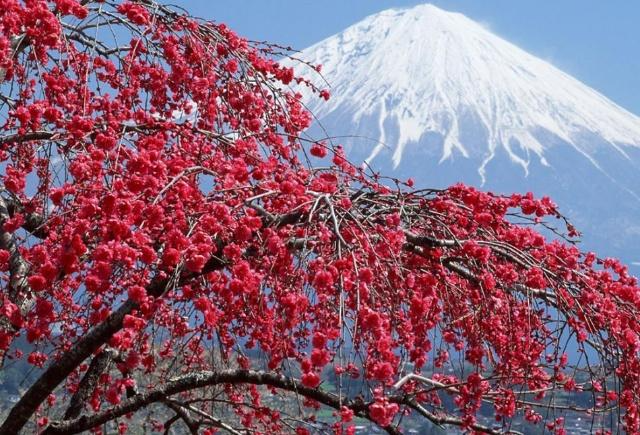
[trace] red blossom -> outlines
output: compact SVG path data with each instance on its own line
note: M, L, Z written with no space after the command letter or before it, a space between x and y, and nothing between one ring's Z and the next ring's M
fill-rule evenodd
M10 254L7 250L1 249L0 250L0 271L7 271L9 267L9 264Z
M32 290L38 292L44 290L47 286L47 282L45 278L41 275L31 275L27 280L29 285Z
M318 374L313 372L309 372L304 374L303 374L301 379L303 384L304 385L310 388L316 388L320 383L320 378Z
M149 23L149 14L146 8L141 5L133 4L135 3L126 2L118 5L118 10L121 14L125 14L130 21L135 24L141 25L145 25Z
M392 422L399 409L398 405L394 403L389 403L385 400L377 401L369 406L369 412L373 420L381 426L384 427L389 426Z
M310 151L311 155L316 156L314 157L322 158L326 157L327 153L327 150L325 145L320 143L316 143L311 146Z

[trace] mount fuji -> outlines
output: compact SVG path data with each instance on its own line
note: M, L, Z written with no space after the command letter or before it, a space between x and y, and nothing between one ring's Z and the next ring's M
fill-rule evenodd
M372 15L344 30L302 51L297 57L308 63L322 65L321 75L299 61L287 61L295 70L323 88L329 86L332 96L326 103L308 90L298 89L317 120L311 134L319 138L328 131L334 142L343 144L352 160L368 164L372 169L399 178L412 177L420 187L441 187L461 181L500 193L531 191L538 195L549 195L584 234L582 249L596 249L604 255L618 256L629 262L640 261L640 118L549 63L532 55L492 33L486 28L461 14L448 12L428 4L406 9L391 9Z

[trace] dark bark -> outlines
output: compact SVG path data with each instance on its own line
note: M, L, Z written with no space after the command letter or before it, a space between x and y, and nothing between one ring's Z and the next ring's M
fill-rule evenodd
M69 420L77 418L81 413L87 401L93 392L102 373L107 371L111 363L117 355L117 351L107 348L94 357L90 365L80 383L76 392L71 399L68 407L64 415L64 420Z
M0 435L12 435L18 433L48 396L62 382L87 358L101 346L116 332L121 329L124 317L132 311L136 306L135 302L127 301L103 322L92 329L78 342L74 348L65 353L48 367L40 377L27 391L13 407L0 428Z
M295 392L305 397L316 401L337 410L344 406L352 408L357 415L364 418L369 418L367 405L362 402L355 402L348 400L342 400L337 396L319 389L310 388L303 385L301 381L277 373L248 370L231 369L215 372L202 372L189 374L168 382L162 387L138 395L116 406L90 416L83 416L73 420L52 423L47 430L48 434L53 435L78 433L92 428L157 402L162 402L173 395L187 391L214 385L229 384L242 384L265 385L288 391ZM395 428L390 426L384 428L389 434L400 434Z
M23 259L16 241L15 235L4 230L0 230L0 248L9 252L9 279L7 296L10 301L17 306L20 312L23 316L30 311L34 304L34 299L30 297L30 290L27 281L27 275L29 271L29 264ZM5 200L0 195L0 229L11 216ZM16 328L9 320L3 316L0 320L0 329L10 332L15 332ZM5 352L0 352L0 368L4 367Z
M175 412L177 417L182 420L189 430L192 435L198 435L199 423L190 417L189 415L181 406L170 401L163 401L164 404Z
M15 57L21 53L29 44L28 38L24 35L19 35L11 37L11 52L12 50L11 56ZM3 82L6 74L6 70L4 68L0 68L0 84Z
M0 137L0 145L8 143L18 143L37 140L45 140L50 139L54 137L54 133L47 131L37 131L33 132L30 132L18 134L11 134Z

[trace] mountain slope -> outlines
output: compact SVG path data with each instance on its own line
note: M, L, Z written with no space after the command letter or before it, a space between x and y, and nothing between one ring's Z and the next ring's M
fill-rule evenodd
M431 5L423 5L407 10L388 10L369 17L340 33L304 50L302 58L323 65L323 74L329 81L334 97L326 104L311 101L310 107L318 117L337 111L350 112L354 124L375 114L380 123L391 119L398 124L399 138L393 145L393 165L399 166L407 143L418 141L427 132L437 132L444 136L441 160L449 158L456 152L465 157L480 151L484 158L480 173L495 154L496 148L502 147L516 164L521 165L526 172L530 158L538 158L544 165L545 144L538 138L537 130L543 130L565 141L587 157L591 157L593 150L581 144L580 137L586 133L596 134L625 157L625 150L617 144L640 146L640 119L550 64L529 54L495 35L461 14L445 12ZM480 150L462 140L460 129L469 116L487 131L486 148ZM380 144L372 150L369 159L373 159L384 145ZM385 144L386 138L382 130L379 140Z
M640 156L640 118L548 63L518 48L461 14L446 12L429 4L408 9L384 11L369 17L339 33L304 50L299 57L312 64L322 64L322 77L300 64L294 64L298 74L310 77L323 87L325 79L330 86L332 97L328 102L306 93L306 104L329 133L342 137L351 157L399 177L414 177L419 184L442 185L457 181L464 181L502 192L525 190L551 195L587 234L587 247L596 247L631 260L640 259Z

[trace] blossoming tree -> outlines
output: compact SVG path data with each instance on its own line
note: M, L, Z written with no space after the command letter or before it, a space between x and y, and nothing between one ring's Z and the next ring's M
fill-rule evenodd
M24 432L54 434L118 430L124 434L132 421L149 431L230 432L354 433L356 424L374 425L390 433L400 433L411 420L485 433L511 432L515 421L563 434L567 414L583 414L594 421L594 430L640 432L640 293L635 280L619 262L580 252L571 242L575 234L548 199L536 200L531 195L495 196L460 184L444 190L413 190L408 184L368 175L348 162L339 146L304 139L311 118L289 85L307 86L324 99L330 95L273 60L289 53L282 47L244 40L221 24L199 20L150 0L0 0L0 351L3 370L20 360L33 366L36 376L4 414L0 434Z

